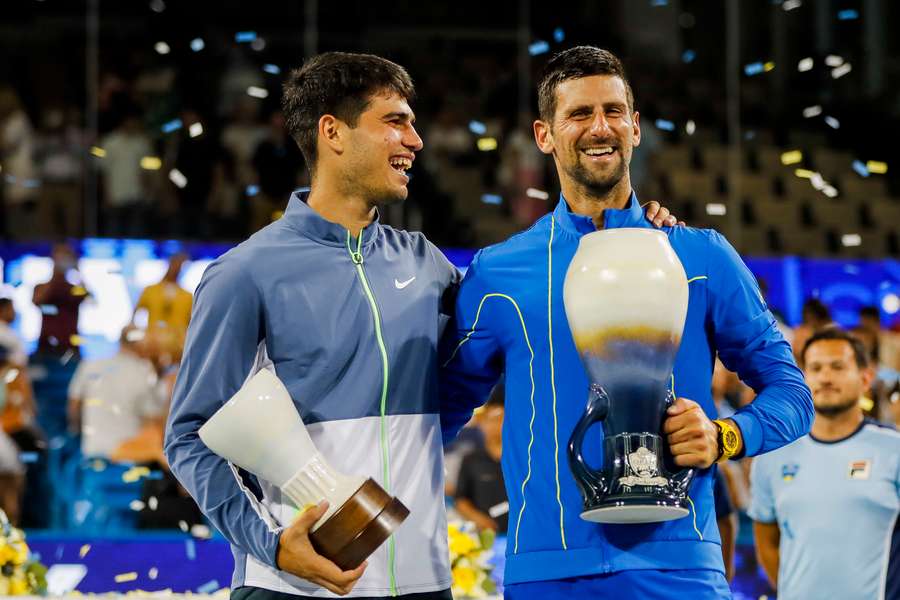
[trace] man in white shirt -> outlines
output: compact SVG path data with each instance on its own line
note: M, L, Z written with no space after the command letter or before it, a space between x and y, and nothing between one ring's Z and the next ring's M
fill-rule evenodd
M121 444L135 437L148 419L164 419L166 408L158 390L156 373L149 361L140 356L138 349L144 332L130 325L124 329L120 341L120 351L112 358L81 362L70 384L69 391L69 415L70 427L82 433L82 453L86 456L112 457Z

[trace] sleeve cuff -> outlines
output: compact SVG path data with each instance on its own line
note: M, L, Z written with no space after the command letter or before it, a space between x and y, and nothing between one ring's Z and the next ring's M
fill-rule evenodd
M730 417L740 429L743 443L743 450L740 457L751 457L756 455L761 451L763 444L763 429L757 417L747 410L743 410L736 413Z
M272 545L267 555L271 558L270 564L273 568L278 569L278 562L277 562L280 543L280 539L284 531L283 527L273 534L271 543Z

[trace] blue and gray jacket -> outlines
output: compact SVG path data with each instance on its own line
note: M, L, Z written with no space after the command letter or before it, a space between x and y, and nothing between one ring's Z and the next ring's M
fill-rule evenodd
M563 303L563 280L582 236L596 229L591 219L571 213L562 198L554 212L540 219L533 227L477 254L460 287L453 321L442 344L441 417L445 440L452 438L468 419L474 406L481 404L501 372L505 372L505 413L502 462L510 509L505 582L516 583L644 569L723 569L712 491L714 480L711 470L700 471L690 488L691 512L686 518L658 524L602 525L581 520L582 498L567 464L567 442L586 405L589 383L570 333ZM697 401L711 417L716 414L711 395L711 378L716 355L759 394L754 401L733 415L742 432L748 457L783 446L807 433L813 417L812 398L787 344L779 332L752 275L733 248L716 231L677 227L664 229L684 267L689 280L689 304L683 336L674 367L675 394ZM604 228L651 227L633 194L627 209L604 211ZM589 464L601 464L602 430L596 426L589 434L584 449Z
M294 193L284 216L210 264L197 290L193 313L166 431L166 453L172 470L213 524L231 542L235 560L233 587L244 585L297 594L334 597L329 591L276 569L276 553L281 530L293 520L296 511L274 486L239 470L208 450L196 431L260 368L270 368L284 382L316 446L337 470L371 477L410 508L410 515L388 542L369 558L369 567L350 595L375 596L433 591L450 587L437 388L436 355L445 291L458 284L458 272L422 234L399 231L374 221L354 240L347 230L322 218L305 203L305 194Z

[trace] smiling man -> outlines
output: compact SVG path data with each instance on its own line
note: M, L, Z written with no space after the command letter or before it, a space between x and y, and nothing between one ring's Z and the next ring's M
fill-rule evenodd
M504 371L506 396L502 465L510 506L505 581L507 598L541 600L612 597L705 599L731 597L725 577L713 499L714 462L769 451L806 434L813 416L809 391L751 274L732 247L717 232L686 227L663 228L689 276L689 304L681 345L675 361L673 388L678 397L663 426L676 465L699 468L690 491L690 515L672 522L608 526L581 520L582 498L567 465L566 442L584 411L589 385L568 326L563 303L563 281L582 236L604 228L648 227L630 183L629 162L641 139L640 120L621 61L606 50L581 46L564 51L548 61L539 89L540 119L533 124L537 146L554 160L563 193L555 210L526 231L477 254L460 287L452 326L442 346L441 414L445 440L452 438ZM715 355L757 391L756 400L725 421L716 421L710 387ZM584 446L589 464L599 464L600 442Z
M284 87L283 107L288 129L302 151L311 172L311 191L292 194L285 215L209 265L199 286L166 434L166 449L173 471L209 518L231 543L235 559L232 598L330 597L329 592L367 597L398 596L412 600L448 600L450 583L436 391L435 359L442 295L458 281L457 271L422 234L399 231L379 223L377 206L406 199L409 169L422 145L409 104L414 86L404 68L373 55L330 53L317 56L291 74ZM299 516L271 484L233 469L204 445L196 432L239 388L245 380L261 368L271 368L288 388L315 444L338 471L373 477L412 511L402 527L359 568L345 572L313 550L306 533L324 512L324 504Z
M789 446L755 460L751 472L751 506L757 557L780 599L833 598L848 600L900 599L900 433L865 417L859 401L872 379L863 342L834 326L810 336L801 353L806 379L812 391L816 416L809 435Z

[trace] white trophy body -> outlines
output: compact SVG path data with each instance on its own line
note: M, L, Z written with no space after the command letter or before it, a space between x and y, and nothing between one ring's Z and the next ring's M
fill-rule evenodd
M326 522L365 482L365 477L339 473L330 465L316 448L283 383L269 370L261 370L248 380L236 394L208 421L199 430L200 437L210 449L230 462L278 486L297 508L303 509L327 499L329 506L326 513L313 527L313 531Z

